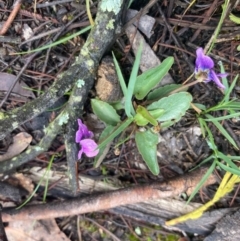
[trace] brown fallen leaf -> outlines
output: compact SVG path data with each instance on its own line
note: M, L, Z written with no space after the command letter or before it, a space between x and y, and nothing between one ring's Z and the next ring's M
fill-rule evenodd
M27 97L36 98L33 92L24 88L30 88L23 82L19 83L19 81L17 81L11 93L17 95L18 98L23 101L27 101ZM2 91L3 92L7 92L14 82L15 82L16 76L11 74L0 72L0 95Z
M46 220L35 221L31 220L17 221L10 222L8 226L5 229L6 234L8 238L8 241L28 241L39 240L44 241L53 240L70 241L63 232L61 232L59 228L54 219L48 219Z
M31 178L26 175L25 175L22 173L15 173L8 178L8 183L11 183L13 186L15 183L15 186L19 186L23 188L29 192L30 193L32 193L34 190L34 185Z
M15 156L19 154L28 147L32 140L32 136L25 132L20 132L22 133L19 133L13 137L13 144L10 145L6 153L2 155L0 155L0 161L4 161L10 159Z

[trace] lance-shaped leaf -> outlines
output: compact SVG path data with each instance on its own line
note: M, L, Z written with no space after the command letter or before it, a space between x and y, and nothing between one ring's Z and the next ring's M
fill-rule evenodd
M135 112L132 106L132 98L136 81L137 80L137 76L139 68L141 57L143 45L142 41L137 52L136 58L134 62L132 70L129 81L127 89L127 91L125 99L125 110L126 114L128 117L132 117L134 114L135 116Z
M114 108L109 104L100 100L95 99L91 99L91 104L93 111L97 116L97 117L105 123L109 125L115 126L121 121L119 116Z
M136 81L134 89L134 93L135 97L139 100L141 100L146 97L147 94L159 83L168 72L172 65L174 61L174 58L172 57L168 57L158 66L154 68L150 69L146 71L142 74L137 77L137 81Z
M138 131L135 135L135 139L137 146L138 149L150 171L155 175L158 175L159 173L159 167L157 159L157 150L158 138L158 134L154 133L150 130L147 130L143 132Z

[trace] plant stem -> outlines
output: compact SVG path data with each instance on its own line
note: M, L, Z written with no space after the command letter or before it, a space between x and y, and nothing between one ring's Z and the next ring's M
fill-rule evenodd
M188 84L182 86L176 89L169 93L170 96L172 94L178 92L186 88L187 87L189 87L198 83L199 83L199 80L196 80Z

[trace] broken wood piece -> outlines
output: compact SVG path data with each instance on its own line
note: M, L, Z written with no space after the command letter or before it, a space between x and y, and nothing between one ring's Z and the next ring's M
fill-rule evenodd
M9 208L4 209L2 214L4 223L14 220L27 220L25 219L34 220L45 219L61 217L105 210L123 205L125 205L137 203L155 199L160 199L164 198L175 197L184 192L188 193L193 191L196 186L200 181L207 170L206 168L202 168L187 174L162 182L156 182L152 184L148 184L125 188L103 194L93 195L86 197L82 197L64 201L38 205L26 206L21 209ZM208 185L215 183L217 179L215 175L211 174L205 184Z

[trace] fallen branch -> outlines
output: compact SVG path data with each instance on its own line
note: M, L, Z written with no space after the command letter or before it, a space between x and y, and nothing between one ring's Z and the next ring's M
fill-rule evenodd
M117 12L116 8L108 10L101 8L102 2L99 3L98 13L95 22L95 24L91 31L85 44L82 49L80 54L70 68L62 74L58 76L56 81L43 95L21 107L4 114L5 116L0 121L0 139L4 138L6 134L10 132L26 121L41 113L51 106L62 96L69 90L74 87L68 103L61 114L44 130L45 135L38 145L29 148L23 153L17 157L0 163L0 172L3 173L19 166L35 158L35 157L48 149L56 135L60 133L64 126L68 123L68 130L65 136L67 140L67 156L72 159L68 161L71 179L70 180L74 192L76 192L75 178L75 165L77 149L74 138L77 127L77 116L78 118L82 115L83 106L89 91L93 85L96 72L100 60L107 49L113 43L116 33L119 29L120 20L122 11L125 6L126 2L122 1L122 4Z
M40 114L50 107L61 97L68 91L73 88L74 84L78 84L81 79L84 82L80 88L84 88L86 89L85 93L89 91L93 85L94 79L93 79L100 60L107 49L113 42L116 33L119 29L122 11L126 4L126 1L121 1L121 5L118 11L114 9L109 11L100 7L104 4L100 1L97 16L93 27L86 42L83 47L80 54L68 70L57 76L56 80L52 86L42 95L38 98L28 103L21 107L8 112L0 112L0 140L4 138L9 133L25 122ZM79 96L78 102L81 97Z
M188 174L177 177L163 182L136 186L134 187L120 189L115 191L98 195L92 195L88 197L81 198L77 198L70 200L38 205L27 206L19 210L12 208L7 208L3 210L2 215L3 222L9 222L15 220L34 220L54 218L68 216L76 215L110 209L118 206L132 204L146 201L154 199L162 199L171 197L175 197L184 192L191 193L207 170L206 168L202 168ZM216 178L212 173L205 184L207 186L216 182Z

